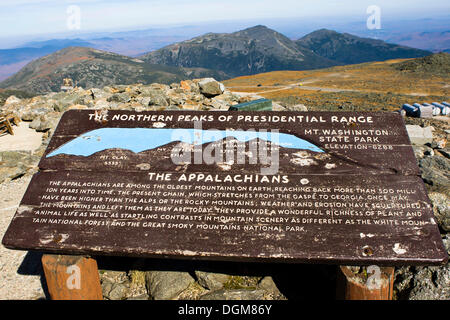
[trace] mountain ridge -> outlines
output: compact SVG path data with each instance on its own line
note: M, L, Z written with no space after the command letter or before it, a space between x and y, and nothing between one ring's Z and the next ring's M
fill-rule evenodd
M331 30L323 28L313 32L295 41L296 44L300 47L309 49L321 56L344 64L355 64L376 61L383 61L391 59L416 58L432 54L432 52L389 43L381 40L368 38L363 38L347 33L341 33Z
M258 25L253 27L231 33L209 33L167 46L135 58L83 46L69 47L32 61L23 67L19 72L0 83L0 88L29 91L31 93L40 93L60 91L60 87L64 78L72 78L77 85L89 88L118 84L147 83L156 82L167 84L186 79L213 77L219 81L240 76L274 71L299 70L313 70L372 61L381 61L394 58L422 57L432 53L426 51L390 44L383 41L357 37L346 33L342 34L332 30L320 29L294 41L274 30L262 25ZM51 41L47 44L56 44Z
M74 84L86 88L94 88L117 84L131 84L140 83L145 84L156 82L167 84L193 78L207 76L214 76L221 78L220 73L210 70L194 69L187 69L147 63L141 60L105 51L83 47L68 47L29 63L16 74L0 83L0 88L5 88L25 91L35 93L59 92L64 78L73 78Z
M214 64L216 69L227 73L230 77L253 74L277 70L317 69L336 65L336 63L321 57L308 50L300 50L293 41L280 33L261 25L231 33L209 33L150 52L139 57L144 60L153 63L185 67L200 67L211 68Z

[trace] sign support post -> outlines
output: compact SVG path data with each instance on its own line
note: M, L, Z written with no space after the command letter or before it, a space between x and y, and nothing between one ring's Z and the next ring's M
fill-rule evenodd
M64 255L55 255L45 254L42 258L42 262L49 294L52 300L102 300L103 298L97 263L95 259L88 257Z
M352 272L351 267L345 266L340 266L338 270L337 287L337 298L341 300L393 300L393 294L394 272L394 267L381 267L373 266L372 273L365 275L359 275Z

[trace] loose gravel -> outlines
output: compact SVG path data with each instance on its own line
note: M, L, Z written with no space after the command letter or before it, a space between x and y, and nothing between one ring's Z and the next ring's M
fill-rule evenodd
M43 275L40 259L41 255L36 252L32 252L13 250L9 250L0 244L0 300L26 300L45 299L46 296L42 285ZM31 178L30 176L25 176L16 180L7 182L0 185L0 240L6 231L27 188Z

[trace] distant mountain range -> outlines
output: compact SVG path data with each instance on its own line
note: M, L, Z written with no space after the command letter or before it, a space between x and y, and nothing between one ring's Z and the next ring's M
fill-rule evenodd
M16 74L0 83L0 88L17 89L35 93L43 93L51 91L59 91L63 78L72 78L76 84L85 88L98 87L115 84L148 83L154 82L169 83L187 79L212 76L218 80L279 70L307 70L372 61L380 61L396 58L414 58L430 55L432 52L386 43L380 40L367 39L324 29L316 31L296 41L291 40L283 35L264 26L257 26L232 33L210 33L185 41L176 43L134 58L85 47L90 44L76 39L77 46L63 49L29 63ZM67 44L62 41L52 41L39 49L46 51ZM21 52L23 58L31 58L35 52L31 44L27 53Z
M76 46L91 47L92 43L78 39L72 40L54 40L39 42L29 43L24 47L9 49L0 49L0 81L5 79L14 74L28 63L34 60L55 52L64 48L71 46Z
M379 61L396 58L412 58L421 57L431 54L431 52L387 43L383 41L357 37L349 34L341 34L337 32L324 29L316 31L296 41L291 40L279 33L264 26L258 26L229 34L209 34L179 43L174 44L149 53L139 58L152 63L183 67L201 67L223 71L231 77L249 75L277 70L308 70L348 64L354 64L372 61Z
M450 52L450 29L445 31L418 32L412 32L405 34L394 34L390 35L387 41L391 43L394 43L407 46L421 49L428 50L438 53L439 52Z
M278 70L303 70L323 68L338 65L339 63L320 56L310 50L297 46L295 42L281 34L264 26L256 26L251 28L228 34L219 34L211 33L186 41L174 44L149 53L139 58L152 63L181 67L200 67L219 70L225 72L230 78L243 75L248 75Z
M0 65L6 65L15 63L26 60L30 61L44 56L50 54L67 47L74 46L78 46L87 47L92 46L92 43L78 39L72 40L53 40L42 42L36 42L28 43L25 47L10 49L4 49L0 50Z
M387 43L381 40L377 40L368 38L362 38L346 33L340 33L330 30L322 29L311 33L295 42L299 48L305 48L309 49L319 56L344 64L354 64L375 61L381 61L390 59L409 58L414 58L426 56L431 54L431 52L423 50Z
M155 82L162 83L178 82L184 79L212 76L218 78L225 77L220 72L198 68L181 68L147 63L141 60L95 49L80 47L69 47L31 62L23 68L15 75L0 83L1 88L15 89L38 94L60 91L64 78L71 78L75 84L84 88L102 87L115 84L132 84L141 83L146 84Z
M34 60L56 52L62 49L70 47L86 47L115 53L133 57L139 56L146 52L152 51L174 42L179 41L181 37L173 36L150 36L145 38L121 37L112 38L108 37L97 38L88 40L76 39L56 39L45 41L37 41L27 43L21 47L10 49L0 49L0 81L4 80L17 72L28 63Z

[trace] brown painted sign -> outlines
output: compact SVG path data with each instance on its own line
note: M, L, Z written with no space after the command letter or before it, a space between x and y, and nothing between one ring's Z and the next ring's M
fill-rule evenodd
M35 249L56 253L249 261L312 262L365 265L370 264L403 265L437 264L446 263L447 257L402 119L394 113L268 112L150 112L112 111L101 114L91 110L73 110L64 114L40 163L41 172L35 175L3 240L5 247L16 249Z

